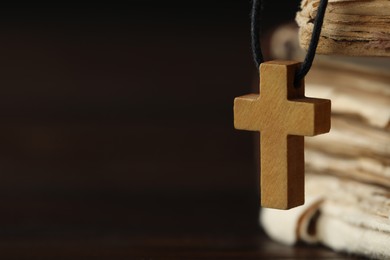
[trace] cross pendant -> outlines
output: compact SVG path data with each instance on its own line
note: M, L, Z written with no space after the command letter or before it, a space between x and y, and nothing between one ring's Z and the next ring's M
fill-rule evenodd
M273 61L260 64L260 95L251 94L235 98L234 103L234 125L236 129L255 131L260 131L261 167L261 205L264 207L280 209L289 209L304 204L304 136L312 136L330 132L330 116L331 104L330 100L304 97L304 84L303 79L298 88L294 88L294 75L300 63L288 61Z

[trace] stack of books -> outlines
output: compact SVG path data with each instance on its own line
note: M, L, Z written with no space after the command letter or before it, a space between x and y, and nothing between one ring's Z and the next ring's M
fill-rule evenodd
M289 244L293 244L300 240L309 243L322 243L336 250L382 258L390 258L390 63L390 59L372 58L348 58L320 57L306 78L306 96L332 99L332 128L329 134L305 138L306 185L306 205L287 211L264 209L261 213L261 223L268 234L274 239Z

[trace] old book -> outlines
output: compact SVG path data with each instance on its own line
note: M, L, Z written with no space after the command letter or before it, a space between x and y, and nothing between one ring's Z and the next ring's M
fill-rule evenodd
M389 259L390 255L389 241L390 237L390 189L333 176L308 173L306 180L306 190L307 196L305 205L288 211L284 211L269 209L263 210L261 216L261 223L270 237L285 244L293 244L299 241L311 244L321 243L337 251L345 251L349 253L366 255L371 258Z
M368 1L354 0L329 0L327 11L325 16L324 23L320 40L318 47L318 53L329 54L338 54L358 56L390 56L390 1L386 0L372 0ZM313 22L316 15L320 0L303 0L301 6L302 10L297 15L296 20L300 27L300 42L302 47L307 48L309 44L313 28Z

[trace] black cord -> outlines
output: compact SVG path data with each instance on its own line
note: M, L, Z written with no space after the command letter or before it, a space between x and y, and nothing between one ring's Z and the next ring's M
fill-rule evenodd
M260 26L261 20L260 22L260 17L262 6L262 1L254 0L253 1L253 3L251 17L251 30L252 48L252 52L254 60L255 63L257 68L259 68L260 64L264 62L264 60L261 49L260 36L260 30L261 30Z
M318 8L317 15L314 22L314 27L311 40L308 49L306 56L300 68L297 72L295 78L295 85L299 87L299 82L304 78L310 69L312 65L314 59L320 36L328 0L321 0ZM264 62L264 59L262 54L260 41L261 25L261 21L260 19L263 0L253 0L251 19L251 27L252 49L253 56L256 67L259 68L260 64Z

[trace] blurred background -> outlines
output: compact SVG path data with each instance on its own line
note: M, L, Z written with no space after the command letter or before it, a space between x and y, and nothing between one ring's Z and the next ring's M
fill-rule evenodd
M18 5L0 8L0 87L0 167L1 225L0 229L1 249L10 249L15 241L47 241L77 239L86 243L92 239L115 241L123 237L163 234L195 234L211 236L244 236L261 233L258 227L259 196L258 191L258 175L253 133L234 130L232 106L234 97L251 92L257 76L250 49L250 1L160 1L156 3L148 1L129 1L126 5L98 4L68 6ZM300 1L267 1L263 24L265 31L294 18Z

